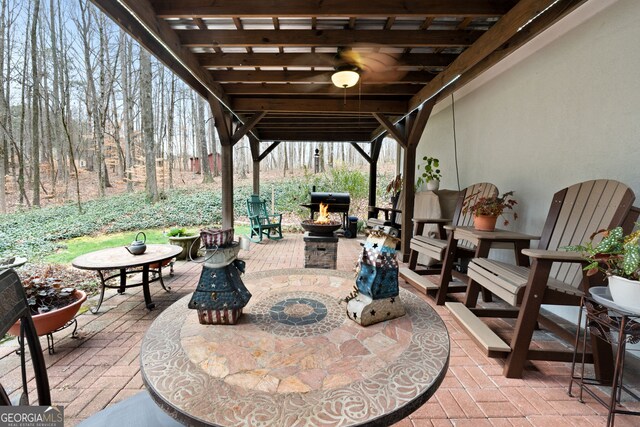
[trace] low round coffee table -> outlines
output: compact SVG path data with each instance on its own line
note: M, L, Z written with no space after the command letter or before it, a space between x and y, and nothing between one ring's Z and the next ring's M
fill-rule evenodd
M403 317L364 328L346 317L344 297L353 290L354 273L312 269L295 269L249 274L242 279L253 296L237 325L199 325L196 311L186 308L191 294L179 300L158 316L143 338L141 353L141 368L143 379L152 396L163 409L187 425L251 426L322 426L389 425L407 416L430 398L444 379L449 359L449 336L442 320L429 305L411 292L401 289L400 298L408 313Z

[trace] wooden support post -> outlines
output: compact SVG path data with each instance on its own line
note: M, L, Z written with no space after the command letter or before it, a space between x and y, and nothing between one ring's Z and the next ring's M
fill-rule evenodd
M214 96L209 96L208 99L211 110L215 120L215 125L220 139L222 168L221 174L222 198L222 229L233 228L234 224L233 195L233 145L231 141L231 128L227 113L221 103Z
M252 157L252 163L253 167L252 174L252 190L253 194L260 195L260 163L259 142L257 138L250 134L249 137L250 148Z
M436 101L430 101L414 112L407 117L405 131L407 144L404 148L403 175L404 184L401 196L404 200L404 204L402 212L402 226L401 245L402 261L406 263L409 259L410 249L410 241L413 236L412 218L413 218L415 191L414 187L416 163L416 153L417 147L434 105Z
M376 206L377 180L377 165L381 149L382 143L384 136L380 136L372 142L371 150L371 154L369 164L370 165L369 172L369 186L368 207ZM372 218L376 216L371 209L368 213L368 218Z

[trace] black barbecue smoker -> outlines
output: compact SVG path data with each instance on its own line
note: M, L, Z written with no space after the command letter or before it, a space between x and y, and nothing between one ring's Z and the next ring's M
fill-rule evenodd
M339 213L342 217L342 227L344 231L348 230L349 222L348 223L349 217L350 197L349 193L323 192L316 192L314 186L310 194L310 203L300 205L310 209L310 218L313 222L315 216L320 210L320 204L322 203L328 205L328 213Z

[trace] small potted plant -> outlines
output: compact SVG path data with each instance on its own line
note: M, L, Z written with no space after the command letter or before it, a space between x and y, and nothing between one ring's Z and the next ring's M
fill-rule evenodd
M392 207L396 206L400 191L402 190L403 180L401 174L398 174L390 181L386 187L386 194L390 194L391 203Z
M479 197L477 192L469 196L464 200L462 213L465 214L470 213L474 215L474 228L481 231L494 231L498 216L503 216L505 226L509 224L509 220L504 216L505 210L512 210L517 203L513 197L514 191L504 192L503 196ZM517 213L513 212L514 220L518 218Z
M37 272L24 279L23 283L29 307L37 333L40 336L56 331L72 320L87 297L85 292L70 285L61 278L55 268L49 266L42 272ZM11 335L18 336L20 331L19 321L8 330Z
M167 233L170 244L182 247L182 252L176 256L176 259L183 260L193 259L197 257L200 246L200 236L194 232L188 231L184 228L175 227L170 229Z
M588 264L584 269L588 271L586 275L591 276L602 271L607 277L612 300L620 306L640 310L640 229L625 236L621 226L610 230L600 230L591 235L589 242L583 245L567 246L566 250L581 252ZM600 242L594 243L595 236L604 236Z
M428 191L433 191L438 190L441 177L442 177L441 172L439 168L439 159L432 157L424 156L423 161L425 162L423 167L420 163L417 167L419 171L422 170L422 172L418 177L416 183L416 187L421 187L424 182Z

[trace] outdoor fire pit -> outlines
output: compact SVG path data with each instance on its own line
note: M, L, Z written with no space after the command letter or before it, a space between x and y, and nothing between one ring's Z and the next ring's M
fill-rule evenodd
M338 230L341 226L341 223L337 221L330 221L326 223L318 223L313 220L305 220L301 222L301 224L304 230L314 235L332 235L334 231Z
M337 246L338 238L333 233L343 225L338 221L331 220L329 216L329 205L320 202L319 207L319 214L316 220L311 219L302 221L301 224L306 231L304 238L305 246L304 252L305 262L305 268L321 268L336 269L337 261Z

